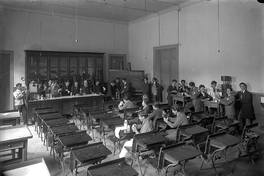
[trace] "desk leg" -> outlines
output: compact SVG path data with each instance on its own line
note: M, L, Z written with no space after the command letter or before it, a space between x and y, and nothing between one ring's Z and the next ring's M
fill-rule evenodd
M22 150L22 161L26 161L27 159L27 152L28 144L28 140L24 141L24 148Z

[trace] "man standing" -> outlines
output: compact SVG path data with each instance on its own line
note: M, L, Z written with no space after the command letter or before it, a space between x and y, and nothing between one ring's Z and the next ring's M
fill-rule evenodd
M241 123L243 128L245 124L246 125L247 120L249 124L252 124L253 120L255 120L255 115L254 111L253 102L252 93L251 93L247 90L247 86L246 83L242 82L239 84L241 91L238 92L236 96L238 100L240 106L239 111L238 118Z
M24 100L26 93L26 92L22 90L22 85L21 83L17 83L16 85L15 92L14 90L13 95L15 99L15 105L18 110L20 114L21 122L23 125L24 121L23 111L25 103Z
M168 96L167 95L168 105L171 106L173 105L173 95L176 95L178 91L177 80L173 79L175 80L172 80L172 82L170 86L169 86L167 90Z

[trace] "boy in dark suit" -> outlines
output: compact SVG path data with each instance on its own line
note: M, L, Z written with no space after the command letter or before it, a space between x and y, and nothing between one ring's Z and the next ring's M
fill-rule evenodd
M246 83L242 82L239 85L241 90L237 93L236 97L239 103L239 111L238 118L242 125L243 128L247 121L248 121L249 124L252 124L253 120L255 120L255 116L253 104L253 100L252 93L247 90L247 86Z

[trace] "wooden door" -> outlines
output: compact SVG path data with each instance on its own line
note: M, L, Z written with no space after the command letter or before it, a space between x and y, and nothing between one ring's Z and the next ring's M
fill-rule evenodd
M173 45L169 46L165 46L159 47L154 48L154 77L157 77L159 80L164 89L163 92L163 102L167 102L167 89L173 79L177 79L178 80L179 75L178 71L179 69L178 49L178 45Z
M13 99L13 91L10 79L11 77L10 71L11 53L5 52L0 52L0 91L0 111L4 111L12 109Z

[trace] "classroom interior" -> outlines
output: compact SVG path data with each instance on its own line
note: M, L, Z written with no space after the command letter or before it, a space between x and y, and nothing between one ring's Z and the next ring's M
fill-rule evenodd
M259 0L0 0L0 175L9 176L32 176L36 175L49 176L64 176L73 175L86 176L104 176L108 175L125 176L160 176L171 175L200 176L223 175L255 176L264 175L263 162L264 106L264 4ZM177 120L183 116L187 122L173 127L167 122L171 115ZM235 97L232 105L234 115L230 119L227 108L231 104L221 103L229 100L229 96ZM244 95L243 84L250 97L243 110L242 100ZM216 81L219 97L211 95L212 81ZM151 129L144 132L140 128L148 122L152 125ZM22 91L23 99L16 98L16 90ZM251 114L243 118L241 114L252 109ZM55 93L49 89L56 83L58 88ZM176 132L172 140L167 137L171 131ZM161 110L160 116L155 117L156 107ZM124 107L128 100L134 107ZM72 86L67 93L66 81ZM169 91L176 79L175 90ZM196 107L195 100L199 101L200 109ZM123 150L127 152L126 156L120 157ZM146 80L149 92L145 92ZM79 83L75 93L75 82ZM23 107L16 104L23 101ZM182 85L181 80L185 80L186 85ZM121 132L116 130L120 128L125 130ZM145 110L145 105L152 110ZM157 88L157 84L161 87L161 91ZM88 84L89 89L83 84Z

